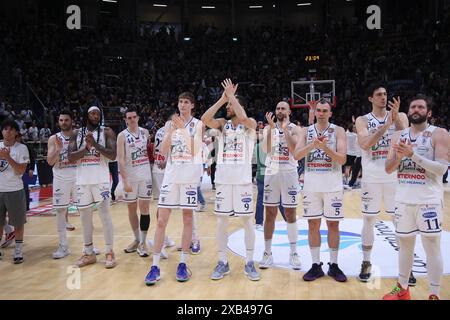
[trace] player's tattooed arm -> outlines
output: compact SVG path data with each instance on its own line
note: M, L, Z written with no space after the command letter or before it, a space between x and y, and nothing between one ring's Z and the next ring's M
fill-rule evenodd
M363 116L357 117L356 122L357 138L359 146L364 150L368 150L378 142L387 131L392 124L392 118L390 113L385 124L379 127L374 133L370 134L369 133L367 126L368 125L367 118Z
M69 142L68 153L68 160L73 163L84 157L84 156L86 152L86 147L79 149L78 150L77 141L78 130L75 130L71 137Z
M116 136L114 132L111 128L107 127L105 127L105 145L107 146L102 146L95 141L93 143L93 147L101 154L110 160L115 160L117 156L116 140Z
M222 129L226 121L226 120L222 118L216 119L214 118L215 114L219 111L222 106L228 102L228 98L226 96L225 91L224 91L220 99L205 112L201 118L201 121L207 126L213 129Z
M63 147L62 142L56 135L52 135L49 139L48 142L47 163L51 166L55 165L58 162L62 148Z

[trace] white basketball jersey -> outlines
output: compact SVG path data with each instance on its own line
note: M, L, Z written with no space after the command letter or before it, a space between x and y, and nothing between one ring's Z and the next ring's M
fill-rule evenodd
M215 181L217 184L240 185L252 183L252 164L253 150L256 139L256 134L255 130L247 129L244 125L240 124L234 127L231 120L227 121L222 130L222 134L218 136L217 164L216 169L216 176Z
M153 173L155 173L164 174L165 170L158 167L158 165L162 162L166 161L166 155L161 154L161 147L165 132L164 127L162 127L156 132L155 139L154 150L155 154L155 158L153 168Z
M171 138L171 145L164 177L164 183L186 184L199 183L203 173L202 150L202 138L201 134L202 122L198 119L192 117L190 121L185 124L189 137L192 137L197 140L201 140L193 143L200 146L194 155L192 155L191 144L190 138L188 141L180 128L174 131Z
M357 134L353 132L346 132L347 144L347 155L359 157L361 156L361 149L357 141Z
M144 181L150 179L151 175L151 171L147 149L148 138L144 130L139 127L138 130L138 134L136 135L127 129L123 130L122 133L124 135L125 145L125 166L127 178L129 182L133 182Z
M325 153L322 149L313 149L307 154L305 162L304 187L303 191L316 192L337 192L343 190L342 173L342 167L338 162L333 162L330 156ZM337 142L336 127L334 124L330 124L323 132L318 132L315 124L308 127L306 145L313 143L314 138L324 136L328 139L327 146L332 150L337 151Z
M102 155L94 148L91 148L77 163L77 185L86 185L108 183L110 180L108 163L108 159ZM86 144L85 141L86 133L89 131L84 127L78 130L77 139L77 145L78 149L84 148ZM100 127L100 137L98 137L98 130L94 130L93 133L94 140L98 142L101 146L106 146L104 127Z
M272 148L270 154L267 158L266 166L271 169L275 172L280 171L297 171L298 162L294 158L293 154L289 150L285 135L283 131L278 126L271 130L271 134ZM288 129L292 135L293 129L297 126L294 124L289 122Z
M70 137L66 137L60 132L55 135L55 139L59 139L63 142L63 147L59 154L59 158L58 162L54 165L52 170L53 172L53 177L57 179L65 181L72 182L76 180L76 168L78 166L74 163L69 163L68 156L68 149L69 145Z
M393 183L397 181L396 172L389 174L385 170L385 163L390 146L392 136L395 131L395 126L393 123L378 142L368 150L362 150L362 167L363 171L362 178L362 182L375 183ZM373 134L378 128L384 124L388 116L388 113L383 120L378 120L371 112L365 116L368 122L368 133Z
M442 177L425 170L409 158L403 158L397 171L398 183L396 191L396 201L408 204L441 204L443 199L443 192ZM405 142L410 141L413 147L414 152L423 157L430 160L435 160L434 153L434 148L432 144L432 134L437 127L430 125L423 132L419 134L415 140L411 139L410 128L402 130L399 140Z

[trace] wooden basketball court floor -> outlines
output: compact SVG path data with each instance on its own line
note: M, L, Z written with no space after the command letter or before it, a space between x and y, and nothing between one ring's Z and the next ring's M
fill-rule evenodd
M381 278L379 288L371 288L352 277L345 283L338 283L329 277L324 277L313 282L304 282L302 277L307 266L302 266L302 272L278 268L273 268L261 271L262 279L256 282L249 281L243 274L244 259L230 252L228 256L231 270L230 274L220 281L212 281L209 277L217 261L215 234L216 230L216 219L212 212L213 204L213 192L209 190L203 192L208 205L208 211L198 213L199 228L202 250L199 255L189 257L188 264L194 275L187 283L180 283L175 280L175 272L180 257L175 247L169 249L169 260L161 260L161 281L152 287L146 287L143 280L152 262L152 257L142 258L135 254L127 254L122 251L133 239L128 220L126 205L122 202L113 205L111 209L114 227L115 241L114 247L118 264L116 268L107 270L102 262L104 255L99 255L98 263L77 270L72 267L75 260L79 258L82 248L82 236L79 216L71 216L70 220L77 230L67 233L72 254L60 260L53 260L51 256L58 243L55 217L50 215L37 215L28 218L25 231L24 252L25 262L17 266L12 263L13 245L6 249L1 249L4 256L0 263L0 299L170 299L191 300L214 299L226 300L281 299L379 299L392 288L395 278ZM360 196L357 190L345 193L344 205L346 218L360 218ZM181 213L174 211L168 225L168 235L179 244L182 226ZM411 289L412 299L426 299L428 295L428 287L426 277L417 277L417 286ZM98 215L94 213L94 241L97 248L104 252L101 224ZM446 192L443 225L444 230L450 231L450 192ZM443 276L441 298L450 300L450 276ZM151 203L151 223L148 235L153 238L155 227L155 201ZM241 219L231 218L229 232L231 233L241 228ZM361 265L361 256L355 258L355 264ZM297 208L297 215L301 217L302 205ZM383 213L379 219L390 220ZM48 204L49 199L38 204ZM262 258L255 255L255 260Z

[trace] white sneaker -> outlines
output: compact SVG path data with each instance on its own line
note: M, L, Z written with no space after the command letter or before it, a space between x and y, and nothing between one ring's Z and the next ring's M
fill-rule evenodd
M168 255L165 249L166 248L162 248L162 249L160 254L161 258L166 259L168 259Z
M74 231L75 229L75 228L70 222L66 222L66 230L69 231Z
M207 207L206 203L204 204L199 204L199 206L194 210L197 212L205 212Z
M148 247L144 244L146 243L140 243L137 248L136 250L139 256L142 257L147 257L149 256L147 248Z
M262 269L268 269L273 263L273 258L272 253L270 253L264 252L262 260L259 265L259 268Z
M175 241L171 239L167 236L165 237L164 246L167 247L172 247L176 245Z
M264 228L262 224L256 224L255 227L256 230L263 230L263 228Z
M290 256L289 263L295 271L296 270L300 270L301 268L301 264L300 259L297 252L292 252L294 253L290 253Z
M94 245L93 250L94 254L96 255L100 255L100 253L101 253L99 249L97 249Z
M60 259L65 257L69 255L70 253L70 249L69 251L68 246L65 246L59 245L58 249L52 254L53 259Z

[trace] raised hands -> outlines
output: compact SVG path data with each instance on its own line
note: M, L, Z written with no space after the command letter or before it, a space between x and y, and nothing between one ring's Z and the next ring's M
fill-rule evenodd
M232 79L225 79L222 83L222 87L224 88L224 92L226 96L226 97L233 96L237 90L238 86L238 84L233 84L231 80Z
M398 95L397 100L394 96L393 99L393 101L389 101L388 104L388 105L390 108L389 114L387 119L389 123L393 123L398 117L400 106L401 100L400 102L400 98Z
M275 117L272 112L267 112L265 116L268 123L271 129L277 128L276 127L275 123L274 121Z

